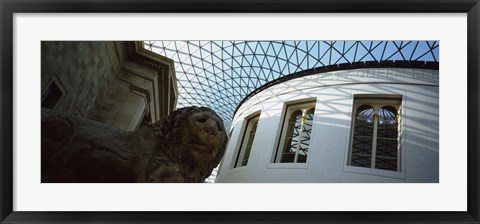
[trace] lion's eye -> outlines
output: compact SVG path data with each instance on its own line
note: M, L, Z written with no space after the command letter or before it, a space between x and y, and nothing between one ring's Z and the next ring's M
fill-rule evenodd
M206 118L202 117L203 118L198 118L197 121L202 123L206 122Z

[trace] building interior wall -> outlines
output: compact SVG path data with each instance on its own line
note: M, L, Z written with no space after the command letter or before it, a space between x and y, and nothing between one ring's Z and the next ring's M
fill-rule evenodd
M215 182L252 183L287 183L291 182L306 183L349 183L366 182L379 183L383 182L396 183L406 182L415 183L427 182L436 184L439 180L439 103L438 70L389 68L347 70L317 74L295 79L275 85L253 96L238 109L233 120L231 138L218 175ZM381 97L393 95L402 96L401 147L401 163L399 172L359 167L347 166L351 140L354 96L360 94L372 95ZM277 149L281 126L286 103L301 101L307 99L315 99L316 105L307 163L273 163L272 157ZM260 117L247 166L233 168L243 134L246 118L252 114L260 112Z

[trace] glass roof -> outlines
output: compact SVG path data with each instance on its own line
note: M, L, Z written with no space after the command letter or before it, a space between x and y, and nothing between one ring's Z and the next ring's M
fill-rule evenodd
M434 41L144 41L144 48L174 60L179 94L177 108L189 106L204 106L212 108L223 118L228 133L234 112L238 105L249 93L268 82L287 75L309 69L338 64L371 61L377 62L402 60L407 61L439 61L439 41Z
M174 60L179 94L177 108L192 106L204 106L209 107L216 111L223 119L227 133L230 128L234 112L241 101L250 93L265 84L282 77L310 69L338 64L371 61L381 62L386 61L412 61L439 62L439 41L433 41L144 41L144 48ZM214 182L218 168L217 166L205 182Z

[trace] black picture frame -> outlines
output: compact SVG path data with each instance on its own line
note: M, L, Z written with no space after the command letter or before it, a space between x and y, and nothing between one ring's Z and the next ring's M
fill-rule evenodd
M479 138L479 85L479 21L480 7L479 0L413 0L409 1L389 0L378 1L374 0L308 0L304 1L286 0L197 0L156 0L152 1L118 0L69 1L63 0L0 0L1 18L1 38L0 47L2 51L0 64L1 108L0 116L1 130L0 140L1 144L0 173L0 220L4 223L117 223L267 223L443 223L480 223L479 194L479 152L478 144ZM468 145L468 211L464 212L40 212L21 212L12 210L13 198L13 122L13 13L55 13L78 13L83 12L104 13L131 12L142 13L163 12L167 13L176 12L206 12L215 13L219 12L234 13L240 12L261 13L289 12L302 13L312 12L365 13L412 13L416 12L435 13L467 13L468 39Z

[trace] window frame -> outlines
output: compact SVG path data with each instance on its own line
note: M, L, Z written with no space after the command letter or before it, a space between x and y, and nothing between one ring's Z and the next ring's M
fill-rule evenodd
M256 121L257 125L256 129L258 129L261 114L259 110L258 112L255 112L244 118L243 126L241 130L241 135L239 139L241 141L237 142L238 147L237 145L232 161L231 165L231 169L237 169L248 166L249 157L247 160L247 164L246 164L242 166L241 163L244 159L245 154L247 146L246 142L250 139L245 137L247 137L247 132L251 127L253 127L249 125ZM249 156L250 157L255 139L256 134L256 130L254 136L253 134L252 145L250 149Z
M281 162L281 159L284 153L285 141L287 137L286 135L286 131L288 128L289 123L289 119L292 114L299 109L306 108L306 111L313 109L312 129L311 130L310 135L312 135L314 131L315 116L317 108L317 98L308 98L310 99L305 99L298 101L289 102L285 103L282 112L282 117L280 121L279 128L279 133L276 139L275 149L272 158L271 163L278 165L279 164L286 164L293 165L308 164L309 158L308 154L305 162ZM309 150L311 147L311 141L309 144Z
M405 94L401 95L395 94L359 94L357 95L353 95L351 118L351 124L349 134L349 139L347 147L347 151L346 162L344 167L344 171L351 172L360 172L375 175L392 177L401 179L405 179L405 164L404 136L406 127L404 123L405 111ZM391 106L397 109L397 115L399 116L398 125L397 150L397 170L395 171L370 167L351 166L351 161L353 145L353 140L355 132L355 124L357 109L363 105L367 105L372 106L376 112L381 108L387 106ZM372 158L374 155L374 151L376 149L372 144Z
M56 110L60 106L67 95L68 93L63 85L60 81L56 76L57 75L52 75L51 79L50 80L43 90L42 91L40 103L43 104L43 102L48 95L49 94L49 90L52 85L54 85L60 90L61 94L61 95L55 103L53 107L48 109Z

